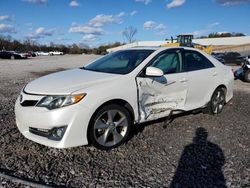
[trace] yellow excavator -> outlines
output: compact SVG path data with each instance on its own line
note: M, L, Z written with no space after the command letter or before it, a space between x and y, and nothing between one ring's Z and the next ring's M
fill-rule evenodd
M196 44L192 42L193 38L193 35L191 34L181 34L177 36L177 40L174 40L171 36L171 41L166 43L160 46L171 47L178 47L180 46L191 47L202 50L203 51L209 54L211 54L213 50L213 46L212 45L206 46L198 44Z

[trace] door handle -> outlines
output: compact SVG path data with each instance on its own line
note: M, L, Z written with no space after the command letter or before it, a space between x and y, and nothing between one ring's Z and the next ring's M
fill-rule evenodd
M179 81L182 83L185 83L189 80L187 78L183 78Z
M213 76L217 76L217 72L213 72L212 76L213 74Z

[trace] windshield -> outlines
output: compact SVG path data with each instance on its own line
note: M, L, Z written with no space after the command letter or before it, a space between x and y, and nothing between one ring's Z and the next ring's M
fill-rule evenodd
M155 50L140 50L136 49L138 50L127 50L115 52L107 55L103 57L84 67L85 70L89 70L93 71L109 73L118 74L126 74L132 71Z

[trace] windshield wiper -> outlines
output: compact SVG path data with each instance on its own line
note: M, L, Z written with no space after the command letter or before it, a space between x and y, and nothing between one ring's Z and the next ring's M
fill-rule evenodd
M85 67L80 67L80 69L90 71L101 72L101 71L93 69L88 69Z

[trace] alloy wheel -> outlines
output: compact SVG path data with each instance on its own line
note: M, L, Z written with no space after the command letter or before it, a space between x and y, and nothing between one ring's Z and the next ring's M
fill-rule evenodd
M221 90L217 90L214 94L212 101L212 109L214 114L217 114L221 112L225 103L225 98L223 90L219 89Z
M128 129L128 122L127 118L125 114L119 110L115 109L109 109L111 110L104 111L96 120L94 126L94 136L97 143L105 147L111 147L118 144L122 141L126 134Z

